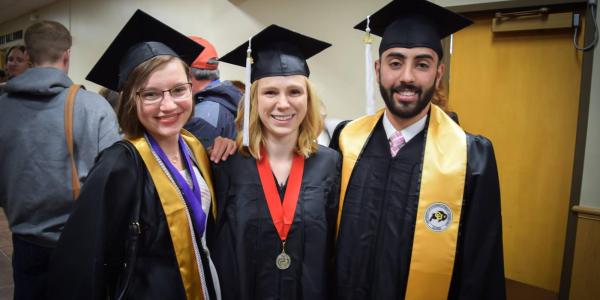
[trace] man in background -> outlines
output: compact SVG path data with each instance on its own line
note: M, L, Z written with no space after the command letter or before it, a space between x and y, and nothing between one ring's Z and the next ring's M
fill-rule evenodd
M186 125L185 128L194 134L201 142L205 148L209 149L213 146L215 138L220 137L235 139L236 134L235 119L237 112L237 107L242 94L239 89L229 81L220 81L218 66L218 56L215 47L204 39L196 36L189 36L193 40L206 48L196 59L191 66L192 90L194 95L195 107L195 112Z
M0 98L0 109L3 113L0 124L0 202L8 220L13 236L13 255L14 299L46 299L47 266L64 225L75 204L72 189L70 157L67 150L64 118L66 98L69 88L73 83L67 74L69 68L72 40L70 33L62 24L52 21L42 21L29 27L24 34L26 50L34 66L5 84L5 93ZM98 153L120 139L116 117L108 102L97 94L81 89L76 94L73 111L73 134L74 159L80 182L85 179Z

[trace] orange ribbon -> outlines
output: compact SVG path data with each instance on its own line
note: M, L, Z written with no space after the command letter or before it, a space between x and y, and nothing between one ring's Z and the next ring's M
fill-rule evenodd
M267 152L261 149L261 160L257 161L257 166L261 182L271 217L278 233L282 241L286 240L290 229L293 222L298 201L303 173L304 167L304 157L295 153L294 156L283 203L282 202L273 178Z

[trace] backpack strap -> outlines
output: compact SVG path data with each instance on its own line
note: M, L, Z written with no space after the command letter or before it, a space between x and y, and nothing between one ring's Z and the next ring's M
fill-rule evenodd
M75 162L73 140L73 112L75 97L77 93L81 86L82 85L74 84L69 88L65 104L64 121L65 134L66 138L67 146L67 150L70 158L71 166L71 176L72 194L74 200L79 196L80 190L80 184Z

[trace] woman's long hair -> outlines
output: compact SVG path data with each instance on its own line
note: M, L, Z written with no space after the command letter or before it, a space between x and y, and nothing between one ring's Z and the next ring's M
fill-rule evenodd
M304 119L300 124L299 129L299 133L295 149L296 153L305 157L309 156L317 151L318 147L316 140L323 128L323 121L320 114L321 108L321 103L314 90L308 78L305 78L307 93L307 111ZM265 144L265 129L260 119L257 107L258 89L259 79L252 84L251 89L249 127L249 147L242 146L243 132L244 104L243 98L239 103L238 108L238 113L236 119L236 124L238 132L236 140L239 146L239 151L245 155L249 155L260 161L260 147Z

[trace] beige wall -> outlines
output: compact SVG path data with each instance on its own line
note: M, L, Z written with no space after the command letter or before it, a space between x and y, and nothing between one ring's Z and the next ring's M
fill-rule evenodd
M583 178L581 194L581 201L580 205L595 208L600 208L600 185L597 184L600 177L600 46L596 46L594 53L594 60L591 88L586 147Z
M0 25L0 34L26 28L31 22L30 15L37 15L41 19L51 19L61 22L71 30L74 39L70 75L75 82L83 82L89 89L95 90L99 87L83 79L124 24L137 8L141 9L170 25L183 33L200 35L213 42L220 54L224 54L235 47L266 26L276 23L329 42L335 46L310 60L311 78L327 107L330 116L342 118L355 118L364 112L363 97L363 33L351 28L368 14L385 4L387 0L364 1L360 0L344 1L341 7L339 1L307 0L303 1L287 0L274 1L270 0L179 0L168 2L153 0L139 0L125 1L63 0L30 14L26 15ZM243 79L243 68L222 64L221 69L223 79Z
M0 34L26 28L32 21L32 16L61 22L71 30L74 39L70 76L77 82L82 82L90 89L95 90L99 87L83 79L116 34L136 9L140 8L185 34L196 34L204 37L214 43L220 54L224 54L266 26L276 23L329 42L335 45L309 61L312 80L327 107L329 116L340 118L354 118L363 114L364 78L362 32L351 28L368 14L386 4L389 0L347 0L343 1L329 0L177 0L169 2L154 0L107 1L87 0L61 0L49 6L7 22L0 24ZM243 79L243 72L242 68L221 64L222 77L226 79ZM433 1L442 5L462 5L491 1L445 0ZM382 106L380 100L377 105Z
M16 18L7 22L0 24L0 34L5 34L20 30L26 31L24 30L37 19L48 19L58 21L60 22L68 28L70 27L69 18L69 1L63 1L58 2L39 11L20 16L16 16ZM23 44L23 40L16 40L3 45L2 48L7 48L19 44Z

